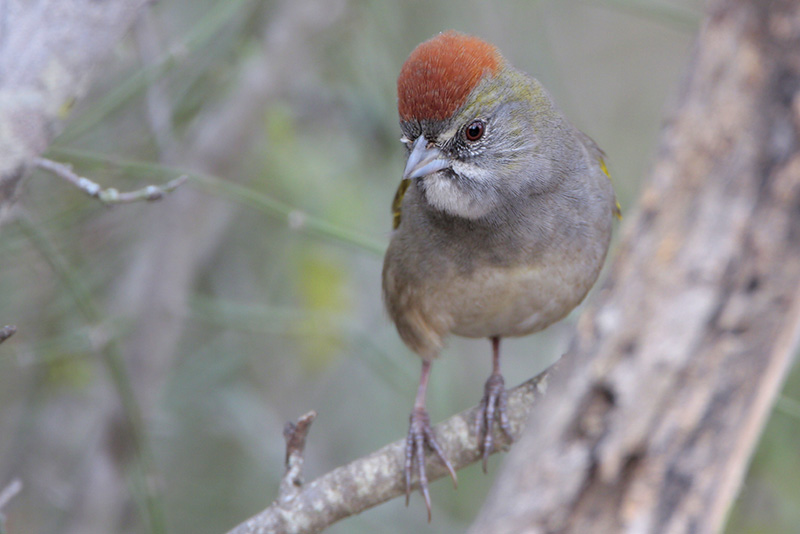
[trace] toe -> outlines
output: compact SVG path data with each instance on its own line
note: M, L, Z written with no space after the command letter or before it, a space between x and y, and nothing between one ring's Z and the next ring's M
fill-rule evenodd
M483 469L486 473L489 454L493 453L494 443L493 428L495 419L506 436L511 439L511 430L507 412L507 394L505 390L503 377L499 374L492 374L486 381L483 399L480 404L476 419L476 431L481 449Z
M405 464L406 504L408 505L412 482L412 472L414 468L414 462L416 462L416 468L419 481L419 488L425 501L429 522L431 519L431 501L425 461L425 445L429 447L443 463L449 472L455 487L457 483L457 477L454 469L448 460L443 450L436 440L430 424L428 414L424 410L416 409L411 413L409 430L406 442L405 455Z
M426 441L429 446L434 452L447 469L452 480L455 488L457 488L457 476L455 470L452 466L443 450L434 437L432 429L429 426L426 430Z

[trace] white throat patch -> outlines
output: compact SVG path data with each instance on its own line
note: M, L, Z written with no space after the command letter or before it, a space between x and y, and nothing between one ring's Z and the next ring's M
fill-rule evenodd
M477 219L487 214L494 207L489 199L478 199L475 195L459 187L456 182L457 179L450 178L442 172L436 172L423 178L423 188L426 199L432 206L454 216L470 219Z

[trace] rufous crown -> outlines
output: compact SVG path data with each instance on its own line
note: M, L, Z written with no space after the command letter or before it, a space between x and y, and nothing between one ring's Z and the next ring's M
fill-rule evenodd
M401 121L414 120L441 120L450 116L463 104L470 93L484 76L496 74L504 60L496 47L478 38L451 30L440 34L420 44L413 50L403 65L398 78L398 109Z

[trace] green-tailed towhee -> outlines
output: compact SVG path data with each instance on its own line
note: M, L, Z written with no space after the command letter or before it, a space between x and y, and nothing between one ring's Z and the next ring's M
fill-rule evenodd
M492 449L492 428L495 417L507 435L506 394L500 369L499 346L501 337L526 335L545 328L564 317L583 300L599 274L609 245L613 217L620 212L603 160L603 153L596 144L567 121L543 87L533 78L511 66L495 47L475 37L449 31L419 45L403 64L398 80L398 109L408 159L394 203L394 231L383 265L383 293L387 309L403 341L422 358L422 371L407 438L405 474L407 503L415 461L430 521L430 499L424 462L424 446L429 446L447 466L455 484L456 474L433 436L425 406L426 389L431 366L449 334L490 339L493 347L492 373L486 382L477 434L485 461Z

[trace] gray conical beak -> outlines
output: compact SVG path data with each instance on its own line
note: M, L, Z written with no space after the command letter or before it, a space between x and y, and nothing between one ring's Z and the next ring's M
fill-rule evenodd
M411 153L409 155L403 175L403 179L409 180L423 177L438 171L448 168L450 164L449 160L445 158L440 150L433 146L428 148L424 135L420 135L414 142Z

